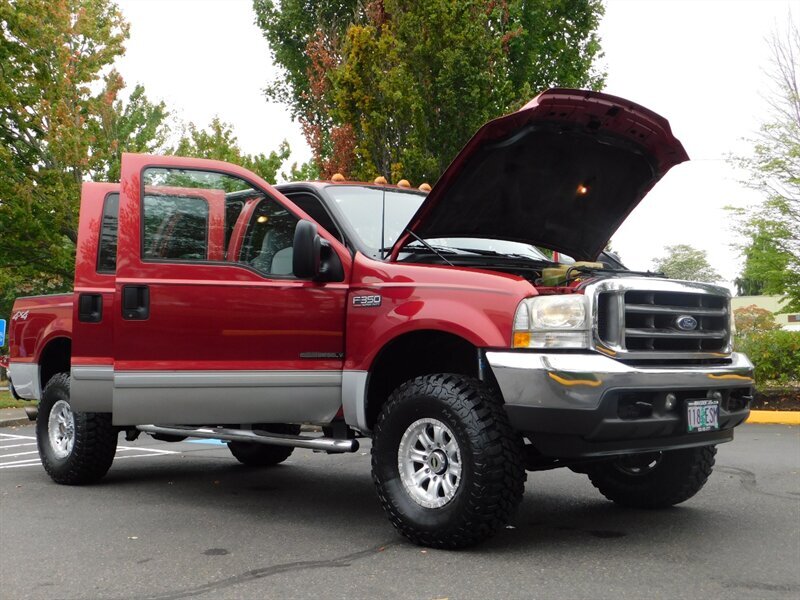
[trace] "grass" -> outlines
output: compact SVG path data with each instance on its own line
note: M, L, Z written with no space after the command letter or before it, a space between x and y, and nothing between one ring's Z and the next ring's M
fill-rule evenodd
M33 406L35 402L15 400L8 390L0 390L0 409L9 408L21 408L27 406Z

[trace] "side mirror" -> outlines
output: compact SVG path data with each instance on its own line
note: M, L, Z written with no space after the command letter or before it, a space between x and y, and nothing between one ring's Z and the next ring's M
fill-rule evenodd
M294 235L292 263L294 276L301 279L314 279L318 277L320 272L321 252L321 241L318 233L316 224L306 220L300 220L297 224Z

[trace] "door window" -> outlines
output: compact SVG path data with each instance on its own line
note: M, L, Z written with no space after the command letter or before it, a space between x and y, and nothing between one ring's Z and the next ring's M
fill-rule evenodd
M265 274L275 276L293 276L292 262L293 258L293 253L292 249L295 229L298 221L297 217L275 201L270 198L264 198L256 206L245 233L239 261L248 265Z
M142 259L150 261L223 261L227 259L227 253L235 226L246 206L264 198L265 194L241 179L226 174L208 171L165 168L148 168L143 172L142 227Z

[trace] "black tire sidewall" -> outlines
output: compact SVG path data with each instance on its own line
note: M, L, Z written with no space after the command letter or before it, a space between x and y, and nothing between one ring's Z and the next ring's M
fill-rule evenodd
M36 426L37 436L37 445L41 459L48 472L66 475L70 470L75 448L75 442L69 455L63 458L57 457L51 445L49 437L49 422L50 414L55 404L61 400L70 401L70 386L68 378L56 375L45 387L39 407ZM73 418L75 422L75 435L77 438L80 414L73 412Z
M621 505L639 508L666 508L685 501L692 497L704 486L713 467L716 450L714 446L665 451L662 454L659 462L651 471L641 474L625 473L616 466L615 460L591 466L588 473L591 481L607 498Z
M46 471L56 483L68 485L80 485L95 482L104 476L113 462L116 451L118 433L112 424L111 415L106 413L93 413L73 412L74 426L74 442L70 454L63 458L58 458L50 444L48 429L50 414L54 406L61 399L70 404L70 379L68 373L60 373L53 376L46 385L40 402L36 428L37 434L37 445L42 463Z
M440 533L458 521L465 512L465 506L468 502L468 491L472 485L475 475L475 453L481 450L464 425L463 420L451 407L435 396L417 394L396 405L381 425L380 437L373 440L374 459L373 464L374 475L397 509L415 523L416 528L425 533ZM445 506L437 508L427 508L414 501L405 489L400 477L398 463L398 450L403 435L411 424L422 418L437 419L446 425L453 434L459 447L462 466L461 480L454 496Z

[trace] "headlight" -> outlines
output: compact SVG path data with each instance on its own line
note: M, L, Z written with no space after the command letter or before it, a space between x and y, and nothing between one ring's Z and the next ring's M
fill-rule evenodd
M512 346L516 348L585 348L589 346L590 319L588 318L587 303L585 296L578 294L543 296L525 299L521 302L515 314Z

